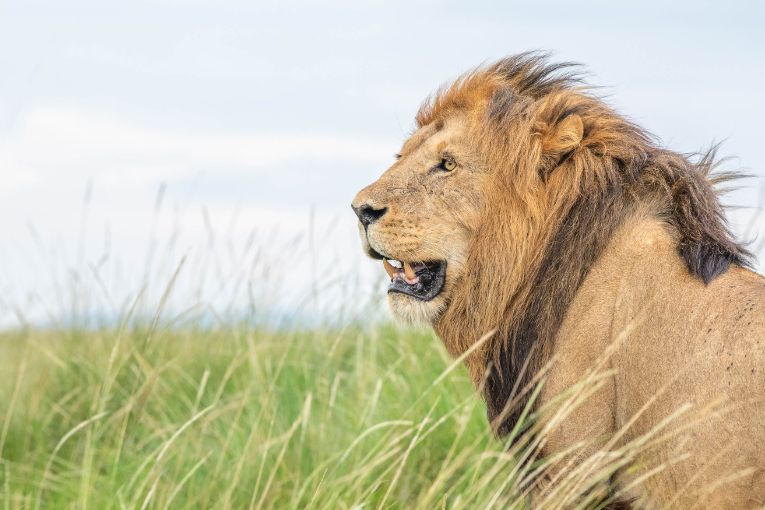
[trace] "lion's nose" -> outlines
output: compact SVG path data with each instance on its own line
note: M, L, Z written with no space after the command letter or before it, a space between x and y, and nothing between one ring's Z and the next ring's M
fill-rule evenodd
M380 219L387 211L387 208L375 208L368 204L363 204L357 207L352 205L352 208L360 221L365 228L369 225Z

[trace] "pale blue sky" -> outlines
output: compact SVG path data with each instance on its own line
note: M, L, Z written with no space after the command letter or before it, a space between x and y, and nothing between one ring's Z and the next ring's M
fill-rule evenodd
M250 230L277 231L285 238L305 231L312 206L316 226L341 221L332 235L335 254L322 262L329 268L346 248L356 250L349 202L356 190L384 171L412 126L412 117L423 98L437 86L476 64L527 49L550 50L556 59L582 62L613 105L679 151L692 151L724 139L722 153L739 157L735 164L763 177L762 125L765 114L765 3L757 1L725 2L503 2L316 2L132 1L0 1L0 227L6 233L0 256L7 270L0 278L0 289L22 297L32 292L47 297L42 251L60 259L61 266L120 258L121 275L146 262L147 243L181 230L178 255L207 242L210 228L225 231L230 243L244 242ZM762 178L727 201L750 207L757 204ZM160 184L166 185L162 220L153 211ZM83 194L90 181L92 189L87 218L83 220ZM343 262L353 269L367 265L354 253ZM746 224L751 214L737 213L736 224ZM303 270L325 271L304 263Z

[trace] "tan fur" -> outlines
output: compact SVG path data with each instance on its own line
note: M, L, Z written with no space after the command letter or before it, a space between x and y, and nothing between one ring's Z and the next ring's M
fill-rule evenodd
M465 359L474 383L483 390L493 427L502 435L512 428L529 391L543 367L553 360L538 407L578 381L617 337L621 339L610 360L614 379L551 433L546 453L561 451L578 440L590 440L582 455L597 451L651 399L655 398L618 443L645 434L686 401L699 408L723 400L733 410L680 433L662 449L645 453L639 464L646 468L685 452L688 456L636 486L639 506L712 505L716 508L742 508L765 503L765 367L765 279L744 268L750 255L730 236L713 185L729 176L713 173L713 153L695 162L657 146L649 136L589 94L566 65L549 65L539 55L524 54L469 73L425 103L417 116L418 129L403 146L400 158L380 179L357 194L353 206L365 204L388 211L377 222L360 231L366 251L405 261L447 260L446 286L439 296L427 303L401 294L388 294L393 312L406 319L430 321L452 355L463 355L483 334L495 331L489 342ZM452 172L433 171L445 153L453 157L459 166ZM713 482L743 470L746 477L714 486Z

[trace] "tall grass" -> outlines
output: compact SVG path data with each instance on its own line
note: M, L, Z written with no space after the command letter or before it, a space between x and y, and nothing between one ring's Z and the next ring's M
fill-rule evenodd
M276 297L284 271L275 271L252 242L237 250L212 240L189 256L169 248L161 264L148 257L144 280L125 297L122 280L105 281L102 266L83 263L58 278L56 299L63 311L78 303L85 319L103 308L112 312L102 324L77 319L77 314L51 312L47 328L23 319L24 307L13 307L21 317L22 328L0 333L0 499L3 509L82 508L296 508L527 508L536 480L547 478L554 484L532 507L541 509L604 508L604 484L615 472L626 470L639 455L672 437L670 422L688 410L680 409L647 435L590 456L541 458L547 432L602 386L610 374L600 366L567 395L553 403L552 420L545 425L527 415L509 442L492 437L483 405L459 360L452 360L431 331L395 328L375 321L353 326L352 314L330 327L274 324L248 320L264 302L258 293ZM312 272L334 278L337 262L326 259ZM298 249L280 249L281 263L289 265ZM198 309L216 320L182 320ZM107 308L100 306L88 289L102 291ZM210 274L227 275L214 280L213 292L204 292ZM70 300L66 300L69 274L77 276ZM666 466L643 466L648 477ZM234 297L246 293L245 307ZM187 279L178 292L178 274ZM325 280L316 280L313 286L327 287ZM210 293L221 303L211 306ZM248 321L239 327L233 318ZM173 292L181 296L172 304Z
M502 445L490 437L483 408L461 367L438 379L452 363L432 334L381 328L373 330L282 332L237 330L156 332L149 336L148 331L52 332L28 331L4 334L0 340L1 371L0 386L0 493L5 508L229 508L474 507L515 498L506 476L495 468L504 457Z
M95 332L61 331L21 331L0 336L1 377L0 382L0 491L3 508L474 508L528 508L533 481L557 461L538 457L546 429L532 427L533 434L517 432L513 446L491 437L484 408L459 361L451 360L432 333L378 326L371 330L354 329L281 332L246 329L168 331L108 330ZM636 454L665 440L663 426L622 447L585 458L555 474L555 487L534 508L603 508L602 482L634 460ZM561 420L607 379L608 372L595 372L560 403L553 421Z

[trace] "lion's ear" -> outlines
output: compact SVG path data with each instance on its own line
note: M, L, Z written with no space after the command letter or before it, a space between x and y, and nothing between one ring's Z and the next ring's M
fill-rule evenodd
M582 140L584 132L583 122L580 116L576 114L570 114L564 118L549 130L546 137L543 142L543 151L545 155L554 158L563 156L577 147Z

